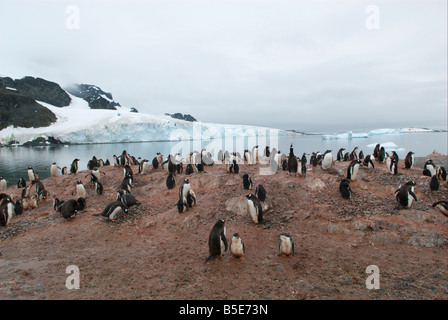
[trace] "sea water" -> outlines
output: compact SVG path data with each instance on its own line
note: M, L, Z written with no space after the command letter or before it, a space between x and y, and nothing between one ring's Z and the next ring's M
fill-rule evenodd
M321 134L311 135L307 134L303 135L296 134L274 137L233 137L225 139L200 140L194 141L121 143L107 144L93 144L37 147L8 147L0 148L0 176L8 179L8 186L16 185L20 177L27 179L27 167L32 166L38 172L40 179L50 177L50 171L46 168L54 162L61 168L66 166L69 173L72 161L76 158L80 159L79 164L79 170L86 170L88 161L94 156L105 161L108 159L113 166L113 155L119 156L125 150L136 158L146 159L150 161L155 157L158 151L165 156L179 152L184 157L188 151L206 149L215 159L219 150L225 150L243 153L244 149L251 149L258 144L260 154L263 154L265 146L269 145L271 152L274 148L284 154L288 154L290 145L293 144L295 156L301 157L304 152L309 156L312 152L331 150L335 158L339 148L345 148L345 152L350 152L358 146L358 152L363 151L364 155L371 154L376 144L380 143L389 153L394 149L402 160L409 151L413 151L416 157L426 157L435 151L447 155L447 132L427 132L423 133L407 133L399 135L382 135L363 138L324 140Z

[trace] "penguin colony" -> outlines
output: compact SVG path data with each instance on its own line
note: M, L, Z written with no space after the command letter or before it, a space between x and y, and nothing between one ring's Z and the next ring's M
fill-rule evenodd
M186 154L183 159L180 154L168 155L165 160L162 154L158 153L151 159L135 158L124 150L119 156L113 155L113 166L122 169L123 180L117 188L117 197L101 211L92 215L102 217L107 221L116 221L130 213L133 207L140 205L140 201L131 193L135 176L131 166L138 166L138 175L150 174L155 170L163 170L167 173L166 184L167 190L178 188L178 197L176 205L179 215L197 206L197 198L188 176L195 174L206 174L205 167L215 164L211 154L204 149L199 152L195 151ZM347 153L343 147L338 151L334 160L332 150L327 150L323 153L313 151L308 162L305 152L299 159L295 154L292 143L288 156L275 149L265 148L263 155L269 159L269 166L274 174L281 170L285 171L292 177L306 178L307 161L312 169L319 166L323 171L330 170L334 161L350 161L345 178L341 179L339 186L341 201L349 200L355 196L349 184L355 181L360 170L371 170L375 168L375 162L386 164L387 170L391 175L397 175L402 170L411 169L414 164L414 152L409 152L403 161L404 167L399 167L399 157L394 150L390 156L378 143L373 153L365 156L357 147ZM57 176L59 169L61 175L74 175L72 199L59 199L57 194L53 194L53 210L66 220L72 220L88 207L89 201L94 201L94 197L104 196L101 167L111 165L109 160L104 161L94 156L87 164L88 173L82 182L79 176L79 159L75 158L70 165L69 174L66 167L61 168L55 162L46 168L50 170L51 178ZM268 193L263 185L254 183L249 173L240 173L240 164L254 165L259 162L258 145L251 150L245 149L242 157L238 152L218 151L218 161L225 164L225 173L239 175L242 179L241 193L247 202L248 216L255 225L270 223L263 215L263 204ZM20 198L16 200L4 193L0 193L0 226L8 226L15 217L27 210L37 208L48 200L51 194L46 189L37 172L30 166L27 168L28 182L22 178L17 182L17 188L22 190ZM232 257L243 260L246 253L246 246L240 233L234 233L229 242L226 237L226 219L219 219L212 227L208 240L209 254L206 261L223 256L228 250ZM409 181L397 188L394 194L396 202L403 208L410 208L414 200L418 201L415 190L419 183L413 181ZM430 190L440 189L440 181L446 181L446 169L435 165L432 160L428 160L425 164L422 174L430 177ZM294 256L294 240L288 233L280 233L278 237L278 255ZM432 204L432 207L448 217L448 201L442 200ZM0 178L0 190L5 192L8 183L6 179ZM182 182L176 188L176 178ZM201 177L196 175L194 179L196 183Z

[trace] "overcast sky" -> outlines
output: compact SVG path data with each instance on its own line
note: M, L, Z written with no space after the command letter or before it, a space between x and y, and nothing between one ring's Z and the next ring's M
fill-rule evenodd
M73 83L94 84L113 94L115 100L125 106L135 107L141 112L156 114L180 112L189 113L203 122L246 124L307 131L365 130L413 126L447 128L447 0L398 1L392 0L263 1L259 0L147 1L42 1L0 0L0 75L16 78L29 75L57 82L63 86Z

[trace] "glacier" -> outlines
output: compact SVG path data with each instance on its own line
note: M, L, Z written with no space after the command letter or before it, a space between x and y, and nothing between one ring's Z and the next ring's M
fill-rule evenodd
M131 112L131 108L121 106L118 110L96 109L91 109L86 101L70 94L72 101L69 106L61 108L40 101L36 101L51 110L57 117L57 121L48 127L32 128L23 128L10 126L0 131L0 142L6 144L12 140L22 144L40 137L53 137L70 144L83 144L160 141L203 140L228 137L279 136L295 134L288 131L265 127L197 122L191 122L172 118L166 115L156 115Z

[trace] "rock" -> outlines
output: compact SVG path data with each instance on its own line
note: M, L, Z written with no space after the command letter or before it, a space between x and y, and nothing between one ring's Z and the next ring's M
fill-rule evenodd
M192 116L188 114L182 115L184 114L179 113L176 113L172 114L166 114L175 119L183 120L191 122L196 122L197 120Z
M314 179L309 179L305 181L300 184L301 188L305 189L309 189L312 191L323 189L326 185L321 179L317 178L312 178Z
M425 232L421 233L416 233L409 238L406 243L419 247L440 247L447 244L448 240L440 234L436 232Z
M67 92L60 87L57 83L45 80L45 79L30 77L29 76L14 81L15 87L19 93L33 98L34 100L41 101L48 103L55 106L60 107L69 106L71 99Z
M246 198L242 197L235 197L226 201L225 206L227 211L235 213L242 216L246 215L248 212L248 204Z
M74 84L66 88L67 92L75 96L83 99L88 102L91 109L102 109L117 110L116 106L117 107L121 107L121 105L113 100L113 97L111 93L103 91L102 89L97 86L88 84ZM138 112L136 108L132 108L130 112Z

